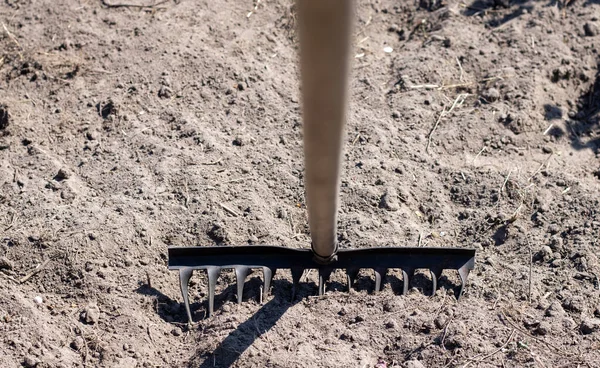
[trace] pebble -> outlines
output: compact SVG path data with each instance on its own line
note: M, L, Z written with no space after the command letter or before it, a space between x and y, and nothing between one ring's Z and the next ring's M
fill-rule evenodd
M588 22L584 24L583 28L585 35L585 36L592 37L598 35L599 31L597 26L593 23Z
M158 96L161 98L171 98L172 96L172 91L169 87L165 86L161 86L158 92Z
M549 322L543 321L537 327L534 332L538 335L544 336L551 332L551 326Z
M69 178L71 175L71 174L68 169L64 168L61 168L57 173L54 178L54 180L59 181L65 180Z
M488 88L490 89L485 90L482 95L488 102L493 102L497 101L500 97L500 92L495 88Z
M398 195L396 190L392 187L388 187L383 195L380 200L379 207L385 209L389 211L398 211L400 208L398 200Z
M70 345L72 349L76 350L74 351L80 351L83 347L84 349L85 343L83 337L79 336L77 336L71 343Z
M35 296L34 298L34 302L37 304L42 304L43 302L43 298L40 296Z
M600 319L594 319L596 318L592 319L587 319L583 320L580 326L580 331L584 334L591 334L596 332L600 330Z
M396 329L398 328L398 324L395 319L391 319L385 322L385 327L388 329Z
M38 359L32 356L27 356L22 363L24 367L29 368L33 368L38 366L40 362Z
M176 327L170 332L175 336L180 336L182 335L182 331L181 328L177 327Z
M565 314L563 307L558 302L554 302L545 310L545 315L549 317L553 317L560 316Z
M543 260L545 261L549 260L552 255L552 251L550 247L549 246L545 246L537 252L534 258L537 260Z
M442 315L439 315L439 316L435 318L434 323L437 328L440 329L444 328L446 325L446 317Z
M235 138L232 143L233 143L234 146L244 146L246 142L245 141L242 137L239 136Z
M408 368L425 368L425 366L420 361L416 360L410 360L405 363L405 367Z
M3 130L7 128L9 124L9 116L8 109L6 105L0 104L0 130Z
M556 234L560 232L560 226L557 224L553 224L555 223L548 225L548 232L552 234Z
M98 323L100 315L100 311L97 305L92 303L87 306L82 313L81 316L82 321L86 323L87 324L94 324Z
M13 269L14 266L12 262L6 257L0 257L0 269L6 269L10 270Z

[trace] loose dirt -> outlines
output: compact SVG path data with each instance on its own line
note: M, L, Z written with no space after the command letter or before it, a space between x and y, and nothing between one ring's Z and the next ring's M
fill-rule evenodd
M393 282L374 295L372 274L365 269L354 291L343 292L343 275L337 273L325 297L316 297L316 273L307 274L298 299L291 300L290 274L278 273L271 295L259 304L260 274L249 280L241 307L235 303L234 276L226 271L220 278L215 317L205 319L206 279L199 271L191 281L195 326L187 327L176 273L166 270L168 245L264 244L309 247L303 184L302 144L295 8L291 0L221 1L83 0L79 1L5 0L0 5L0 356L1 367L375 367L600 367L600 212L600 54L600 6L597 1L410 1L372 0L359 2L352 55L351 108L345 139L339 237L342 247L389 246L450 246L478 248L477 263L461 302L456 301L457 274L447 272L433 297L428 272L419 272L407 297L395 295Z

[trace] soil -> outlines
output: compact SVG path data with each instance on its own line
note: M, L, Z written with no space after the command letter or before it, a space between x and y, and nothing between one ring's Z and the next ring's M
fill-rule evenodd
M176 273L166 268L168 246L269 244L305 249L310 245L304 201L302 144L295 8L291 0L235 1L129 0L116 7L117 0L4 0L0 5L0 350L1 367L376 367L600 367L600 192L600 31L600 4L595 0L543 1L370 0L358 2L354 42L350 111L345 139L339 232L341 247L414 246L476 247L476 265L460 303L454 297L459 277L449 270L440 290L432 295L428 272L419 272L407 297L396 295L391 285L374 295L372 272L364 269L357 288L348 293L332 284L324 297L316 297L316 273L306 274L297 299L291 300L290 271L277 274L272 293L259 304L260 274L254 274L246 286L243 305L236 305L234 275L225 271L220 278L215 316L206 319L206 277L198 271L192 279L194 325L187 326Z

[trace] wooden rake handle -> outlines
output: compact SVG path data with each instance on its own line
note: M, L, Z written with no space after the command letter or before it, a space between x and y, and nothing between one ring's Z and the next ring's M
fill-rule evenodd
M350 43L354 11L354 0L297 0L300 43L300 61L304 132L305 175L306 195L313 252L316 260L325 263L334 261L337 250L337 216L340 179L340 164L342 149L342 141L347 105L347 93Z

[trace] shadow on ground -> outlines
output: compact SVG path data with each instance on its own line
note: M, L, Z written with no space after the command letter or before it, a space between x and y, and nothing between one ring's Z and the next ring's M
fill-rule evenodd
M595 152L600 152L600 63L597 67L596 75L594 81L586 91L578 98L576 106L575 113L565 120L565 127L553 126L547 133L557 138L565 137L569 140L572 147L577 150L587 149L591 149ZM550 121L555 120L561 120L563 117L558 106L548 104L544 106L546 120Z
M303 299L303 295L297 295L292 301L292 284L286 280L274 280L272 290L276 290L277 292L270 301L265 304L253 315L226 336L212 352L202 351L197 351L188 363L188 368L229 367L234 364L245 351L259 338L273 327L286 312L290 308ZM298 291L307 292L301 285Z

